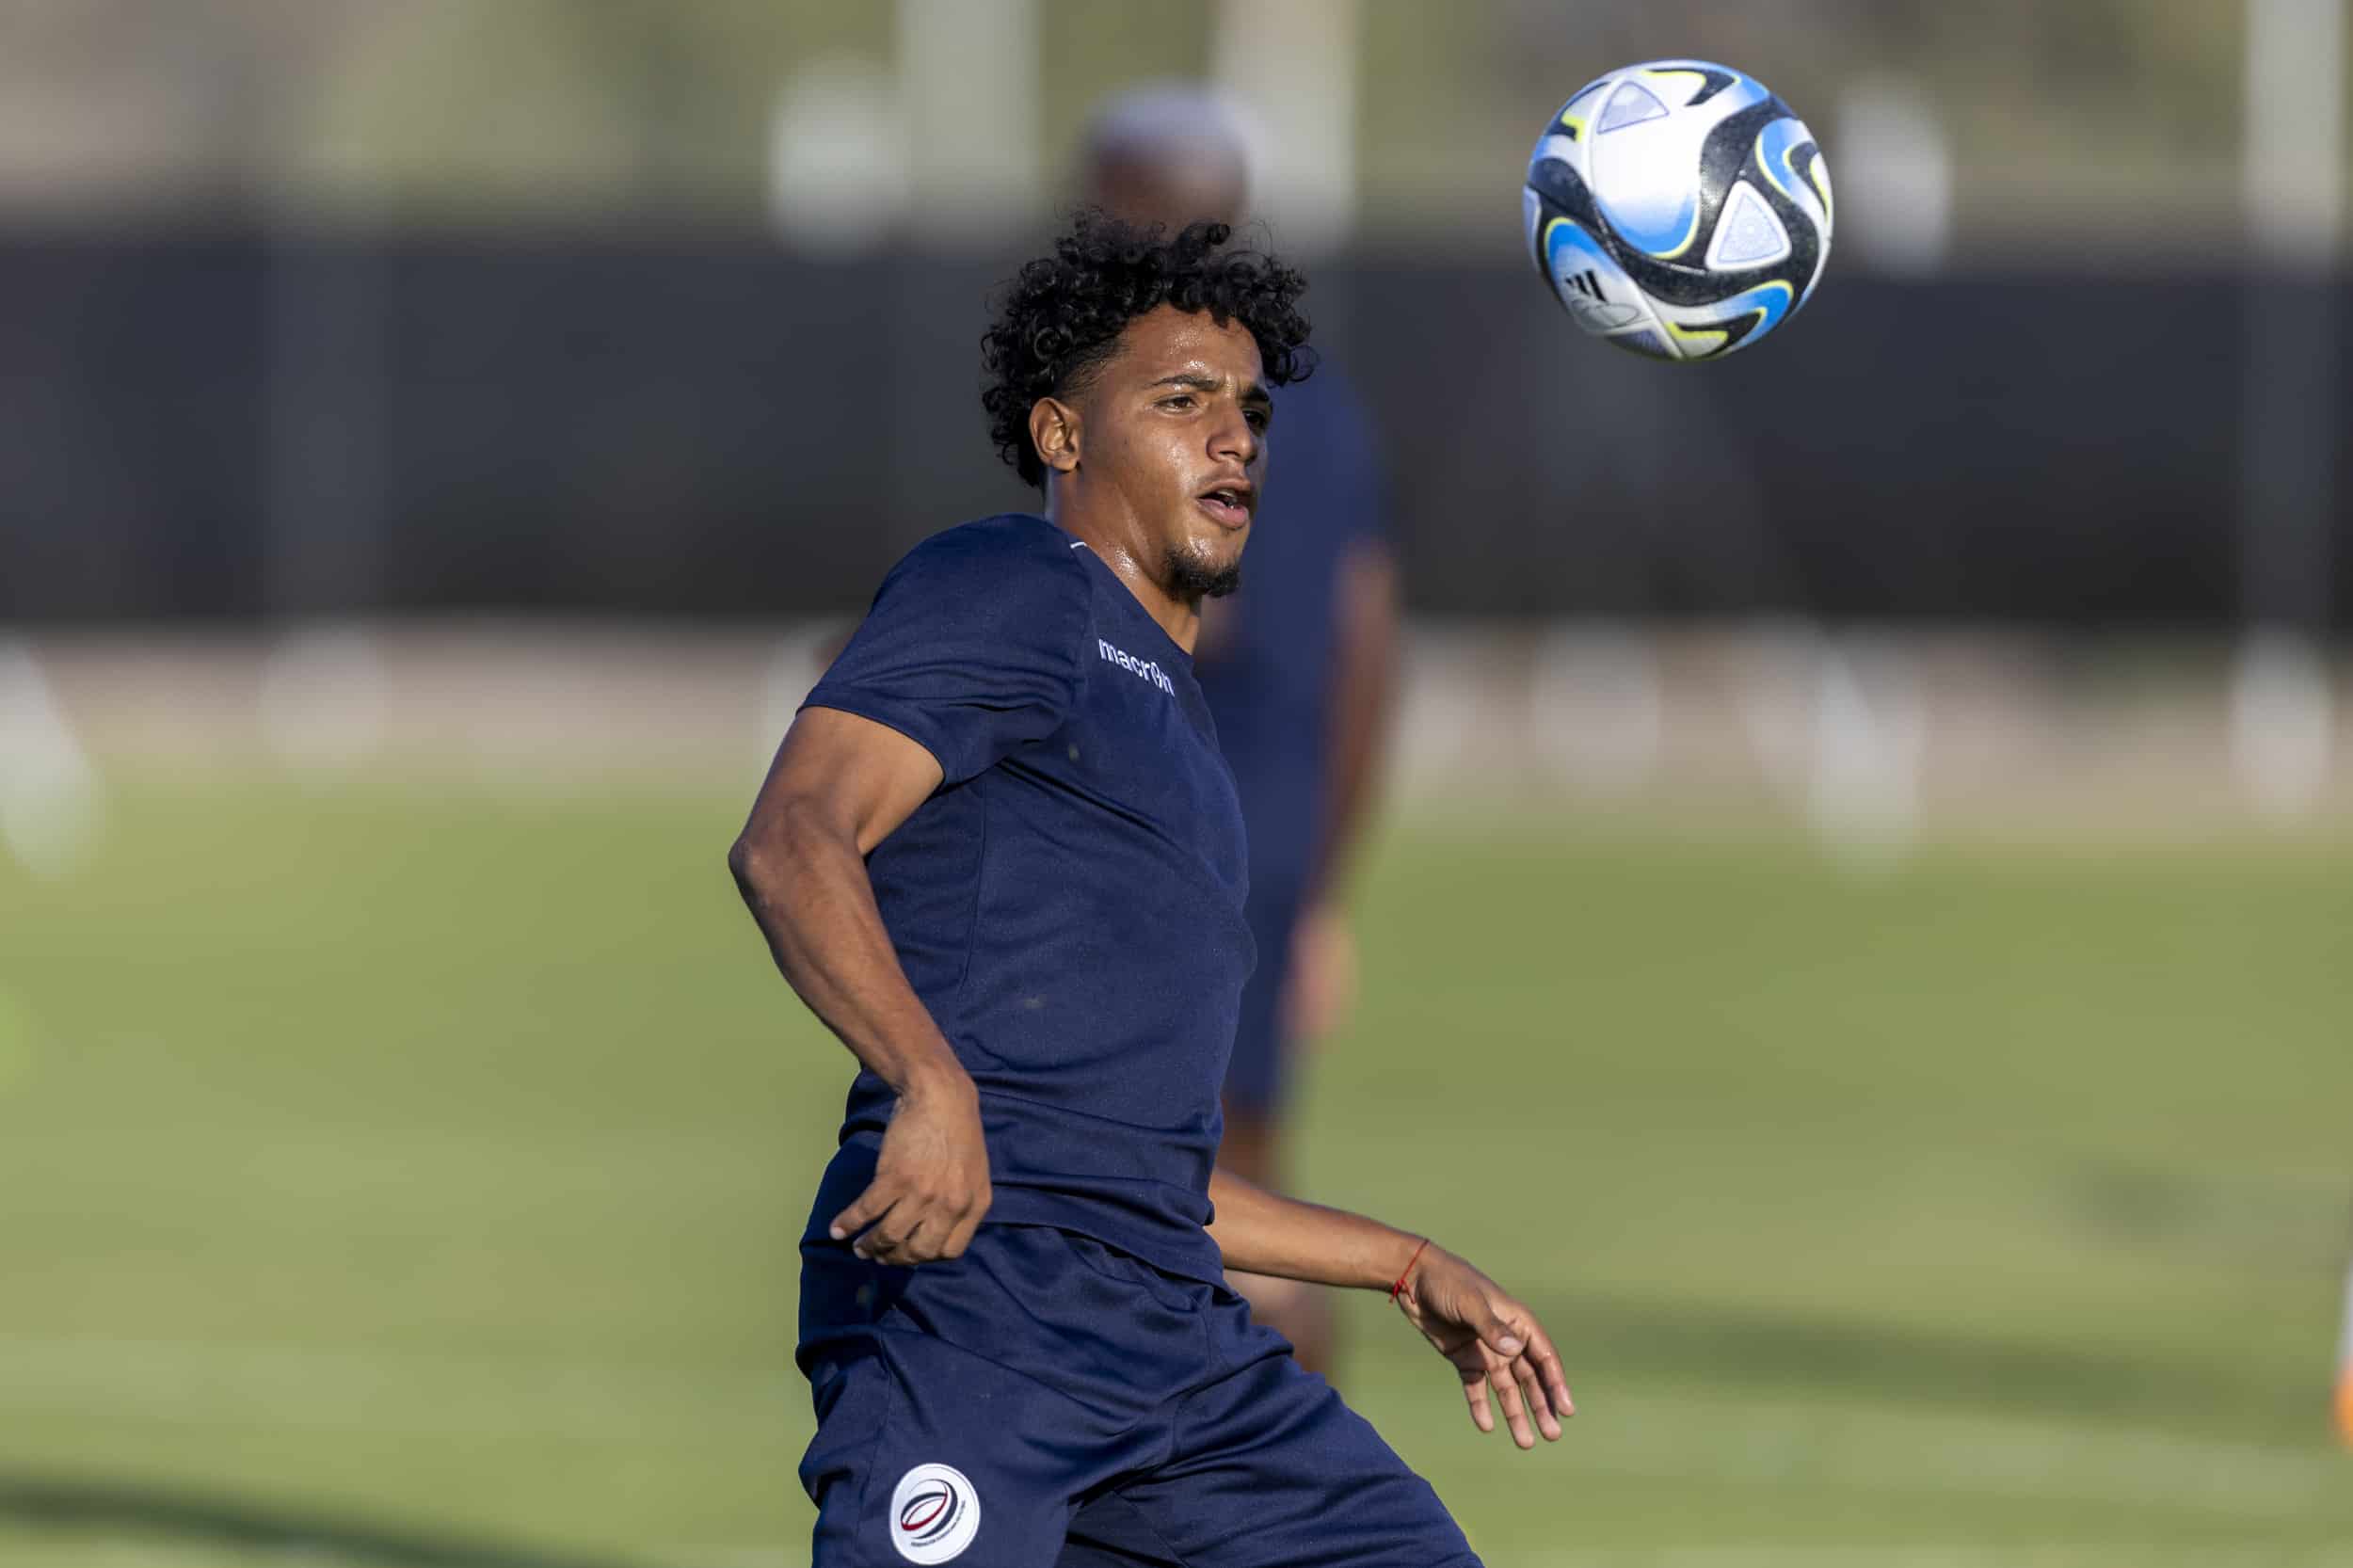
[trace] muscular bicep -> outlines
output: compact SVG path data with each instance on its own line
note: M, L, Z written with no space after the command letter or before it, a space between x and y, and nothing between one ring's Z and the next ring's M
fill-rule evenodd
M791 808L814 813L855 842L861 856L872 852L940 786L944 775L939 761L926 747L887 725L838 709L814 706L802 710L786 735L753 808L745 836L758 838L764 824Z

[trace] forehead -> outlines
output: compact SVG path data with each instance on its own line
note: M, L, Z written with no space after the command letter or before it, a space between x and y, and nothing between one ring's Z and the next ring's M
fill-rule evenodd
M1185 312L1170 305L1161 305L1128 325L1122 334L1120 353L1115 357L1113 370L1123 379L1149 381L1185 370L1204 370L1220 378L1230 377L1247 386L1262 381L1262 362L1255 338L1237 319L1221 326L1209 312Z

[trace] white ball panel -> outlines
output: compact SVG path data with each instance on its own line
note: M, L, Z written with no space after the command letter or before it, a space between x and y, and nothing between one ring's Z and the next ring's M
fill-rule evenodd
M1751 184L1744 180L1735 184L1720 216L1705 263L1711 271L1770 265L1788 257L1794 246L1779 216Z

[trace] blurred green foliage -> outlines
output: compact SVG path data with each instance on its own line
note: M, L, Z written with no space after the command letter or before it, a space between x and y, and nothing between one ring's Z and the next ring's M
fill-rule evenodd
M728 223L762 221L770 128L778 99L808 72L848 59L888 72L896 52L897 7L800 0L14 0L0 26L0 88L41 108L44 135L0 156L0 172L48 156L70 184L80 164L146 166L178 184L423 216L576 216L652 210ZM1465 243L1466 226L1512 212L1517 164L1545 113L1584 79L1629 59L1696 53L1756 72L1832 139L1847 88L1867 77L1929 104L1951 138L1963 253L2058 250L2095 235L2173 248L2228 245L2234 234L2244 6L2190 0L1985 0L1968 7L1876 4L1871 0L1361 0L1357 25L1359 183L1367 231L1437 245ZM1126 84L1207 71L1216 9L1093 0L1032 0L1040 57L1034 165L1049 207L1090 102Z

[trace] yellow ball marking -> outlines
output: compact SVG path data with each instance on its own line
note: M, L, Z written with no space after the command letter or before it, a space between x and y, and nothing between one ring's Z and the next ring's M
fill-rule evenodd
M1664 323L1676 340L1694 351L1693 357L1705 357L1721 348L1730 337L1728 331L1702 328L1691 328L1671 321Z
M1700 229L1700 211L1695 203L1692 216L1684 240L1671 250L1657 253L1661 260L1677 260L1686 255L1695 245Z
M1665 71L1645 71L1640 73L1646 80L1662 84L1680 82L1688 84L1682 101L1686 105L1708 80L1706 73L1691 71L1669 70Z

